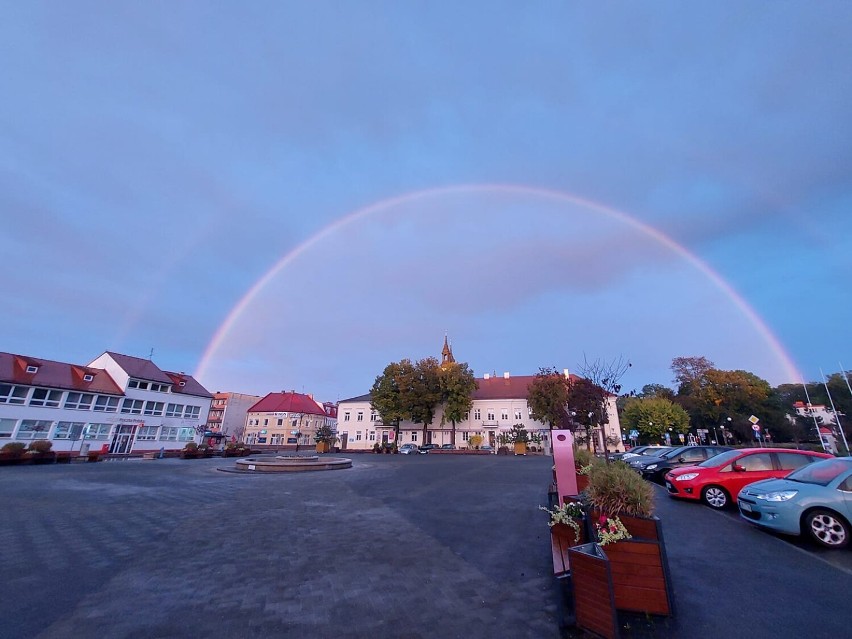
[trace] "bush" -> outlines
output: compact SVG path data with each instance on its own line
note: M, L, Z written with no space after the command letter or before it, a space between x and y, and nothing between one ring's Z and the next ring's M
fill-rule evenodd
M22 443L18 442L10 442L3 445L2 449L0 449L0 453L6 454L12 457L20 457L23 453L26 446Z
M28 452L43 454L50 452L52 447L52 442L47 440L35 440L29 444Z
M587 490L589 501L593 507L611 517L615 517L621 514L640 517L650 517L653 513L653 490L650 484L646 482L634 471L623 462L614 462L609 464L602 463L593 465L589 477L589 483Z
M187 442L183 449L183 452L194 453L200 452L199 451L199 445L194 442Z
M584 448L574 448L574 456L575 466L579 468L585 467L593 463L596 459L588 449Z

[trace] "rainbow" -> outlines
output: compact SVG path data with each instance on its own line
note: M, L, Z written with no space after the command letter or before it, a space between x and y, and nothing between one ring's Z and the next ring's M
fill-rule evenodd
M445 186L411 192L374 203L343 216L328 225L286 254L252 285L242 298L235 304L206 347L195 374L196 378L203 378L214 355L249 304L277 275L295 260L331 235L370 216L402 204L454 194L495 193L518 195L531 195L580 206L623 223L639 231L674 252L700 272L730 300L759 333L782 364L787 379L797 379L801 377L796 366L776 336L752 307L722 276L696 255L661 231L625 213L595 201L588 200L566 192L523 185L486 183Z

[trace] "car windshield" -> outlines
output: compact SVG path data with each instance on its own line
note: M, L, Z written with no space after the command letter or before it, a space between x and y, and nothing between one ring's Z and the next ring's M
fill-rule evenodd
M788 480L804 483L826 486L834 480L839 475L847 471L852 467L848 461L844 461L840 459L831 459L814 463L803 467L786 476Z
M680 447L667 450L662 452L657 455L658 456L665 459L669 459L675 457L685 450L691 447L687 446L683 446L685 447Z
M743 453L739 450L731 450L716 455L698 464L701 467L720 467L728 463Z
M672 449L669 447L648 447L647 449L641 452L642 455L651 456L659 456Z

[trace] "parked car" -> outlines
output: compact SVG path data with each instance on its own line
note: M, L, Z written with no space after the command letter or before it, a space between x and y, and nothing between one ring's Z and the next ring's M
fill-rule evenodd
M399 454L415 454L421 452L416 444L410 443L405 443L399 447Z
M631 466L642 474L643 478L662 484L665 474L674 468L682 466L694 465L725 451L732 450L728 447L716 446L682 446L662 453L658 456L644 456L627 461Z
M492 446L488 444L486 444L479 446L480 450L484 450L489 452L492 454L496 454L496 451L493 446Z
M437 449L441 447L439 445L430 443L431 444L426 444L422 445L419 447L419 451L424 454L428 453L431 450Z
M620 458L623 462L643 455L652 456L658 455L673 448L669 446L657 445L644 445L640 446L637 446L621 454Z
M733 504L733 498L747 485L760 480L784 477L794 470L819 460L833 457L829 454L797 450L790 450L763 448L753 448L728 451L717 455L695 466L679 467L665 474L665 486L672 497L702 501L713 508L722 509Z
M445 450L455 450L455 446L452 444L444 444L442 445L441 445L440 449Z
M738 495L738 504L740 515L744 520L770 531L792 535L807 535L818 544L827 548L842 548L847 546L850 540L852 516L852 458L846 457L819 461L796 470L783 479L764 480L745 487Z

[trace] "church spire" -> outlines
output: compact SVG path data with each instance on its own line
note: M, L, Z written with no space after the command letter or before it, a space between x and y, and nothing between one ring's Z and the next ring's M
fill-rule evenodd
M445 332L445 338L443 347L442 352L442 358L441 365L442 367L450 363L454 363L455 361L451 348L448 342L448 338Z

